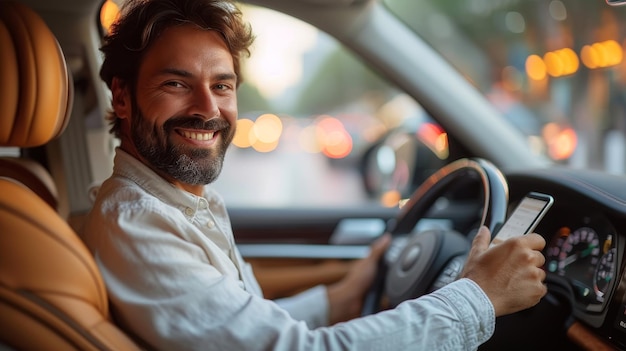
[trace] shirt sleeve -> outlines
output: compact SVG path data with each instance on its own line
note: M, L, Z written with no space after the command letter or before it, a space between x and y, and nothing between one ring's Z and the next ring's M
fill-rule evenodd
M155 349L170 350L334 350L473 350L490 337L494 329L495 319L492 305L478 286L467 279L461 279L429 295L403 303L391 310L327 327L314 328L295 318L275 302L247 292L235 276L223 274L214 267L200 248L175 234L178 225L167 214L137 206L137 210L121 212L117 218L88 222L86 230L91 231L88 242L106 282L114 312L122 327ZM321 301L319 297L303 297L302 301ZM321 288L310 292L313 296L322 292ZM309 308L319 308L318 304Z
M284 309L295 319L304 321L309 328L313 329L329 325L329 304L326 286L319 285L291 297L286 298L276 299L275 301L280 307ZM310 307L315 305L315 309Z

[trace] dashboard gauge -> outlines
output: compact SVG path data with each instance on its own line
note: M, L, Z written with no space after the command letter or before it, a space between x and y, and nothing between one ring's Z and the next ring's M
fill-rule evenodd
M595 267L598 262L601 250L599 237L595 230L589 227L582 227L569 234L565 240L564 240L560 249L558 265L558 271L562 276L567 271L574 271L578 277L582 277L590 275L595 271Z
M545 269L547 274L562 277L572 289L572 297L578 306L588 311L600 311L608 300L616 279L618 255L615 243L615 230L602 216L582 216L583 225L576 227L562 226L557 229L545 251L546 260Z
M548 249L547 256L547 270L552 273L555 273L568 279L574 291L576 300L588 306L602 302L601 298L596 292L595 276L596 270L602 251L598 234L592 227L584 226L572 231L566 227L561 228Z
M594 276L594 289L597 297L599 301L604 301L604 296L609 288L612 281L615 276L616 264L616 249L612 248L601 257L599 262L596 268Z

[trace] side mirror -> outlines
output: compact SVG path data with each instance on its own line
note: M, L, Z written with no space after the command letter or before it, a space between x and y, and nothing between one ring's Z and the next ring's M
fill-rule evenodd
M392 203L396 200L408 197L428 177L446 164L446 160L440 158L421 140L413 133L402 130L395 130L380 139L369 147L363 155L361 161L361 171L364 187L371 198L379 199L384 203Z

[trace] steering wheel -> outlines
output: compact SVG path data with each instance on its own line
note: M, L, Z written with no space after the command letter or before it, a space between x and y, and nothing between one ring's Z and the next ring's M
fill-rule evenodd
M485 225L491 230L492 236L503 223L506 217L508 198L508 186L504 176L492 163L483 159L459 159L438 170L423 182L404 205L398 217L388 223L387 230L394 238L387 252L380 261L376 277L365 298L362 315L376 313L382 308L383 290L391 308L405 300L417 297L434 290L454 280L461 271L470 247L469 237L453 230L434 229L411 234L419 219L423 218L437 200L454 186L463 181L471 180L480 182L482 197L484 201L479 226Z

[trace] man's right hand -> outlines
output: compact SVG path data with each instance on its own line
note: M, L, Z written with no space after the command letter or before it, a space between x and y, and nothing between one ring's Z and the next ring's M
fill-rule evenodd
M533 233L509 239L501 243L489 248L491 238L489 228L481 227L473 242L466 264L460 276L471 279L481 287L493 304L496 316L510 314L536 305L547 292L547 288L543 282L546 276L545 272L542 268L546 260L541 251L546 245L545 239L540 235Z

